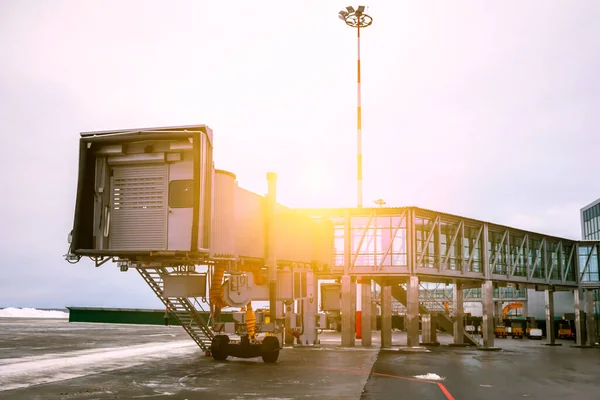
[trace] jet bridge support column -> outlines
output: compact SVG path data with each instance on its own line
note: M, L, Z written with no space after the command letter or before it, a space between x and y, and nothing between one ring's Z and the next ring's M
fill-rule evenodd
M454 314L453 327L453 334L454 344L460 345L464 344L464 306L463 302L464 298L462 285L455 281L453 291Z
M407 294L407 309L406 313L407 331L407 347L419 346L419 280L418 276L410 276L409 278Z
M361 280L361 303L362 308L361 315L361 340L362 346L371 346L372 342L372 336L371 317L372 307L371 284L371 279L362 277Z
M302 299L302 333L299 338L302 345L314 345L318 344L316 321L318 310L318 302L317 297L318 283L316 274L309 272L307 274L307 292L308 298Z
M344 233L344 273L341 279L342 287L341 298L342 296L341 314L341 330L342 336L341 341L341 345L345 347L351 347L355 346L355 338L354 321L356 316L354 299L356 292L356 287L352 283L350 273L352 259L351 232L351 217L348 211L345 216Z
M374 298L377 292L377 287L374 279L371 282L371 329L373 330L377 330L377 319L378 311L377 304Z
M586 313L586 321L587 345L594 346L596 342L596 329L594 317L594 294L593 289L588 289L585 291Z
M435 314L421 314L422 338L422 344L427 345L431 345L437 343L436 327L435 318Z
M553 290L545 290L545 308L546 330L546 345L555 345L554 316L554 303Z
M391 347L392 343L392 287L388 282L382 281L381 286L381 348L387 348Z
M355 336L353 318L355 318L355 311L353 305L353 296L351 278L349 275L344 275L341 280L342 284L342 294L341 292L342 300L342 346L347 347L351 347L355 345Z
M482 285L482 296L483 326L482 330L483 336L483 348L494 348L494 312L493 289L493 282L490 280L486 280Z
M496 307L496 316L495 314L496 320L496 324L498 325L502 325L504 324L502 312L503 310L503 302L499 300L495 303Z
M584 329L584 324L581 313L582 309L581 299L582 293L580 289L574 289L573 293L574 295L574 301L575 323L575 327L576 341L575 346L579 347L584 345L583 341L584 339L583 333Z

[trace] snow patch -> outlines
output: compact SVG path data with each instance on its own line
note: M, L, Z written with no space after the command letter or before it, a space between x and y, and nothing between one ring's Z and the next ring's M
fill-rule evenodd
M414 378L428 380L444 380L445 378L433 373L426 373L428 374L414 376Z
M0 309L0 318L46 318L65 319L69 319L69 314L65 312L61 311L47 310L41 310L33 308L16 308L10 307L8 308Z
M77 351L61 354L4 359L0 366L0 380L3 384L0 388L0 392L10 390L27 387L34 385L54 382L135 366L151 360L174 357L181 355L195 353L198 346L188 340L166 343L153 343L115 348L98 349Z

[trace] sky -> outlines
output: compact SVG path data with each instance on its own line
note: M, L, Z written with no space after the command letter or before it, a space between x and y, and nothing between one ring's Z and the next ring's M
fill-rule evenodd
M349 4L338 1L141 1L9 0L0 2L0 159L2 198L0 234L0 307L59 307L70 306L127 307L161 307L158 300L135 271L120 273L115 263L96 268L87 260L73 266L64 261L75 201L79 133L84 131L197 124L206 124L214 130L215 167L236 173L240 186L261 194L266 192L266 172L278 173L278 201L292 207L347 207L356 205L356 32L337 18L338 11ZM580 238L579 209L600 196L596 180L600 114L600 45L600 3L593 0L567 1L372 1L366 4L374 24L361 31L364 189L364 206L382 197L389 206L417 206L573 239Z

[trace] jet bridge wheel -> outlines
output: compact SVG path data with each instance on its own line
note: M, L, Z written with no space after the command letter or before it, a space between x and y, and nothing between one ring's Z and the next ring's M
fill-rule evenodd
M227 349L229 341L229 337L226 335L216 335L212 340L211 347L210 351L214 360L223 361L227 359L228 353Z
M268 336L264 338L262 344L261 355L264 362L267 363L274 363L278 360L280 346L277 337L273 336Z

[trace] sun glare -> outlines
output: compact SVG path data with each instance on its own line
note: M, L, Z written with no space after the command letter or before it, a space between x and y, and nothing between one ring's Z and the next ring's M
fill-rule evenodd
M314 166L309 168L305 175L304 181L304 185L306 193L311 196L315 196L322 195L326 192L327 185L329 181L327 173L324 169Z

